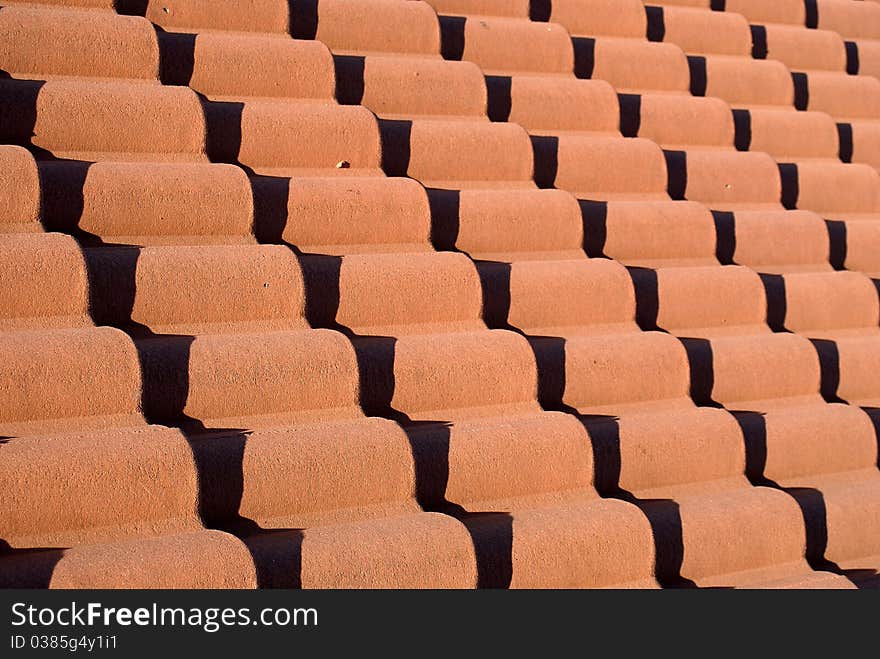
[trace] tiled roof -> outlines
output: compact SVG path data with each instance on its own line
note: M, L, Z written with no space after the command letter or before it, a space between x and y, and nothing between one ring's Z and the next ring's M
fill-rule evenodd
M1 3L0 25L0 369L0 585L35 587L867 587L880 585L880 297L880 3L869 0L428 0L57 0Z

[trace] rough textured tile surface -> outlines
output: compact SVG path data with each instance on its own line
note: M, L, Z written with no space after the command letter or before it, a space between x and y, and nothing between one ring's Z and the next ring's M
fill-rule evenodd
M880 4L859 0L292 0L45 0L0 5L0 331L0 586L34 588L615 588L619 587L866 588L880 585Z

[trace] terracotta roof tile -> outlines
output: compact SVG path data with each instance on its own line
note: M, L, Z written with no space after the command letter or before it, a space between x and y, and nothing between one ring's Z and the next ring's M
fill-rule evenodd
M877 380L880 254L880 58L879 5L855 0L726 1L296 0L117 2L7 2L0 10L0 252L0 483L9 500L0 515L0 585L34 587L611 587L704 586L845 588L876 585L880 559L879 386Z

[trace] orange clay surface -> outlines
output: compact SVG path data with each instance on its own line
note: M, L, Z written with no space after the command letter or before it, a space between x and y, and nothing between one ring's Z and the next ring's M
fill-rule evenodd
M637 587L847 588L880 586L880 297L880 2L869 0L182 0L0 2L0 587L595 588Z

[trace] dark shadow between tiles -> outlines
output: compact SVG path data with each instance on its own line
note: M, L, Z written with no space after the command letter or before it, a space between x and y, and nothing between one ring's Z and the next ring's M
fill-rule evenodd
M149 0L114 0L113 5L117 13L124 15L145 16L149 4Z
M785 325L787 313L787 301L785 281L783 275L759 273L765 292L767 306L766 313L766 321L768 326L775 332L783 332L787 331Z
M875 434L877 436L878 452L877 466L880 470L880 407L864 406L862 408L871 421L874 428Z
M319 20L318 4L318 0L289 0L288 4L289 8L289 31L292 36L297 39L302 39L311 40L316 38Z
M735 213L727 211L712 211L716 235L716 257L721 265L731 265L735 264L736 243L736 224Z
M245 104L241 102L210 101L200 95L206 122L207 135L206 140L206 151L209 158L212 162L233 164L243 168L249 175L253 173L250 169L242 165L239 160L242 143L242 116Z
M858 75L860 71L860 61L858 44L853 41L845 41L846 57L846 70L849 75Z
M529 19L536 22L549 22L552 12L552 0L531 0L529 4Z
M620 429L618 417L603 415L576 415L587 431L592 445L594 460L594 482L599 494L604 497L620 499L636 506L643 512L651 527L655 551L655 576L662 586L672 588L695 588L696 584L691 580L682 576L681 571L684 561L684 549L683 528L679 504L671 499L641 499L620 486L621 464Z
M852 123L837 123L837 129L839 141L839 157L842 162L847 163L852 163L854 145Z
M577 78L586 79L592 78L595 65L595 47L596 43L595 39L586 37L573 37L572 41L574 52L574 73Z
M387 176L407 176L411 157L411 143L412 121L402 120L384 120L380 119L379 124L382 153L382 167Z
M804 520L806 531L806 552L807 560L814 569L834 572L838 574L842 574L840 567L835 563L825 558L828 541L828 531L827 508L824 496L819 489L797 487L784 490L799 504Z
M733 114L735 131L734 140L735 147L739 151L748 151L751 145L752 137L751 115L749 110L739 109L734 109Z
M847 231L845 222L837 220L825 220L826 227L829 237L829 260L832 266L837 270L844 270L847 256Z
M45 80L27 79L13 79L6 72L0 78L0 142L25 147L39 160L52 160L57 158L51 152L36 145L33 141L37 119L38 98L45 83Z
M781 202L785 209L789 210L793 210L797 208L799 199L799 175L797 163L779 163L778 166L780 176L781 188Z
M811 488L784 487L766 476L766 469L768 461L768 440L765 414L753 411L734 410L732 414L740 426L744 440L746 456L746 475L751 483L756 486L773 488L788 494L798 505L804 525L806 546L805 557L812 569L847 576L837 565L825 558L828 539L827 511L824 496L818 489Z
M345 105L359 105L363 100L365 85L365 56L351 56L333 55L336 81L336 98L339 103Z
M768 454L766 422L764 413L750 411L731 411L732 415L740 427L745 445L746 465L746 475L752 484L779 488L778 484L766 478L765 474Z
M479 588L506 588L510 586L512 575L513 518L506 512L471 511L447 498L450 446L453 423L446 420L414 420L392 406L396 387L395 368L397 337L360 335L338 322L341 258L322 254L303 254L294 248L298 255L304 272L307 315L311 326L333 329L345 334L354 348L358 364L360 403L365 415L388 418L397 423L408 437L414 464L416 499L423 510L449 515L461 522L470 534L474 550ZM431 191L432 212L442 207L444 222L458 226L458 191ZM253 550L256 560L263 560L265 552L258 545ZM434 236L441 242L451 237L447 227L445 238Z
M534 179L539 188L553 188L558 174L558 160L559 138L554 136L544 136L530 135L532 145L534 162Z
M819 16L819 12L817 2L816 0L804 0L805 10L805 24L807 28L815 29L818 28Z
M441 35L441 54L444 59L458 61L462 60L465 44L465 29L467 18L459 16L440 16L439 19Z
M496 122L507 122L510 116L512 105L511 89L512 85L512 78L507 76L486 76L487 98L487 113L491 121Z
M690 55L687 57L690 73L690 89L693 96L705 96L707 89L707 68L706 57Z
M157 26L156 29L159 42L160 68L160 79L163 85L171 85L188 86L192 80L195 64L195 54L196 34L191 34L166 32Z
M583 199L578 199L584 228L583 248L588 256L594 258L608 258L605 252L605 248L607 240L607 225L608 203L604 201L598 201Z
M820 391L825 400L832 403L848 403L839 396L840 374L840 358L838 346L835 341L824 339L810 339L817 353L820 365L821 381Z
M646 517L652 530L656 562L656 577L664 587L695 587L694 582L680 575L684 557L683 529L678 503L672 500L642 500L620 487L621 459L619 425L617 417L602 415L582 415L564 402L566 382L566 341L564 337L529 335L509 324L510 293L510 265L505 263L477 261L485 302L485 320L490 327L512 330L524 335L527 339L535 357L538 377L538 398L543 409L571 414L584 426L591 441L594 467L594 486L601 497L621 499L638 507ZM599 203L593 209L604 216L606 204ZM652 275L656 286L656 272L646 271Z
M752 40L752 57L755 59L767 59L768 53L768 45L766 28L762 25L750 25L750 28Z
M0 538L0 588L19 589L45 589L50 587L55 568L64 555L66 548L45 548L41 547L19 548L13 548L4 540Z
M439 251L457 251L456 246L460 230L460 191L443 189L428 188L427 191L431 215L431 242L434 248Z
M667 184L667 191L670 197L674 200L686 200L688 179L687 162L687 152L679 150L665 150L663 151L666 162L668 179Z
M620 111L620 128L621 134L625 137L637 137L641 126L641 102L642 98L640 94L618 94L618 99Z
M679 339L685 349L688 359L690 374L690 396L698 406L721 408L722 407L713 397L715 381L714 366L714 357L711 343L708 339L688 337Z
M627 269L634 286L636 302L636 322L642 330L649 331L659 330L658 324L659 310L659 293L657 272L653 269L641 267L628 267Z
M794 103L796 110L805 111L809 108L809 81L806 73L798 72L791 72L794 89Z
M645 6L646 18L646 36L649 41L660 42L664 40L666 30L665 25L664 9L660 6Z

